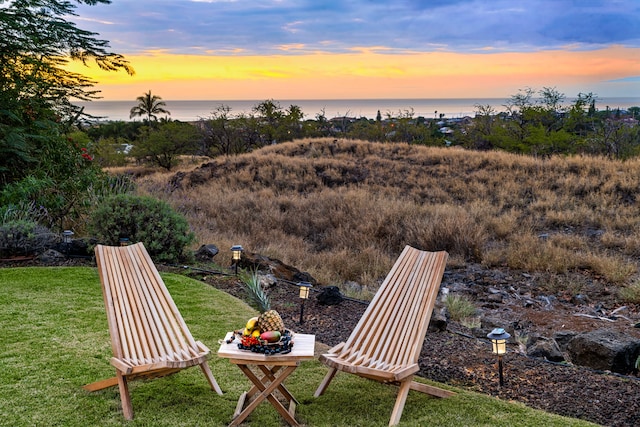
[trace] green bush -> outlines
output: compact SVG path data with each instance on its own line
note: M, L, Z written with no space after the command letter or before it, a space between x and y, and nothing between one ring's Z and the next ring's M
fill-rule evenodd
M0 257L24 256L35 255L52 246L57 242L58 236L45 227L31 221L21 220L15 220L6 222L0 226Z
M444 303L448 311L451 318L455 321L461 321L470 317L473 316L476 311L476 309L472 301L467 298L463 296L450 294L446 296Z
M89 230L99 243L110 245L118 245L121 238L127 238L132 242L142 242L153 259L162 262L176 262L186 258L184 249L195 240L195 235L190 231L186 219L165 202L154 198L121 194L106 199L95 211L89 224Z

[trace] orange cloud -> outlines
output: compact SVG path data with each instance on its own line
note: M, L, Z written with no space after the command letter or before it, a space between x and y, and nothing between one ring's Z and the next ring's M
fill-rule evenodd
M388 53L381 48L357 50L349 54L312 53L297 55L260 56L172 55L159 51L128 57L137 73L133 78L122 73L110 73L73 64L70 69L95 78L106 100L133 99L149 89L166 99L205 99L209 100L260 99L435 98L455 98L506 97L525 87L540 88L544 86L556 87L571 97L580 92L594 92L601 96L628 96L639 91L636 83L635 92L630 92L624 83L605 83L610 80L640 75L640 63L634 59L640 57L640 49L615 46L606 49L587 51L553 50L528 53L480 53L420 52Z

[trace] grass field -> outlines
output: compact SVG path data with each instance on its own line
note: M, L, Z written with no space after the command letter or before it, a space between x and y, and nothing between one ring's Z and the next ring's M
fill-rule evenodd
M52 426L221 426L228 425L239 395L250 385L238 369L215 355L218 340L228 331L240 327L255 312L244 303L203 283L178 275L167 274L163 277L193 335L212 349L210 365L224 393L222 397L211 391L199 368L189 369L172 376L151 381L132 382L130 389L136 419L127 423L122 415L117 387L89 394L81 388L84 384L112 376L114 372L109 363L111 351L98 275L96 269L83 267L52 267L48 268L0 268L0 425L13 427ZM297 419L309 426L382 426L387 425L394 401L395 388L347 375L338 375L324 396L314 399L313 392L327 371L317 360L304 363L287 381L287 385L300 402ZM456 397L440 400L417 393L410 393L400 426L587 426L592 424L548 414L472 392L457 390ZM261 405L246 425L263 426L282 426L282 421L271 405Z
M136 419L127 423L122 416L117 388L90 393L83 390L82 385L114 375L109 361L111 350L97 271L91 268L52 268L0 268L0 324L2 328L2 349L0 356L0 425L5 426L153 426L222 426L228 424L239 396L249 385L238 369L215 355L218 340L229 330L235 329L254 313L245 303L194 280L171 274L164 275L165 281L193 334L212 349L211 368L224 392L223 397L210 390L199 368L189 369L169 377L148 381L134 381L130 387ZM288 387L300 401L297 418L308 426L386 426L393 404L396 389L349 375L339 375L324 396L314 399L313 393L327 370L316 361L304 363L287 381ZM458 394L454 398L440 400L417 393L410 393L401 424L407 426L586 426L591 424L545 413L471 392L456 390ZM248 426L279 426L283 423L271 405L262 405L249 419Z

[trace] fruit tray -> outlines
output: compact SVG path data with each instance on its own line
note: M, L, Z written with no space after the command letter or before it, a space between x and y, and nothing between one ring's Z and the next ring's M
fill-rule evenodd
M267 355L276 354L286 354L290 352L293 346L293 333L289 330L285 330L279 341L270 343L253 336L246 336L241 333L239 335L240 341L238 344L238 349L249 351L256 353L262 353Z

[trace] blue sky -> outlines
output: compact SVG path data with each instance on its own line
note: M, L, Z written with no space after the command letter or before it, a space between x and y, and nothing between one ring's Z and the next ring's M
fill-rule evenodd
M364 0L350 1L262 0L115 0L109 5L79 8L82 26L99 32L110 41L114 50L131 53L153 49L165 49L173 53L264 54L282 53L284 47L290 53L314 51L347 52L357 48L381 48L399 52L416 51L424 52L437 51L472 52L480 50L503 51L533 51L543 49L593 49L615 44L640 48L640 0L534 0L520 1L506 0L392 1ZM291 46L301 45L298 50Z
M252 57L264 59L276 57L304 57L326 55L327 60L353 65L357 55L383 55L377 58L388 65L397 61L397 74L406 73L406 63L411 55L470 55L470 67L477 69L487 65L473 55L495 55L497 63L514 61L513 57L497 55L547 53L540 61L550 61L550 55L571 57L578 68L581 60L587 67L598 68L595 56L579 56L578 52L602 52L601 62L619 63L621 71L597 70L593 82L618 88L616 94L633 90L640 73L640 0L530 0L526 1L502 0L397 1L361 0L352 1L261 0L113 0L112 4L78 7L77 26L99 33L101 38L109 40L113 50L136 59L140 56L179 55L178 61L201 61L197 57L216 58L216 68L224 58ZM264 75L282 74L282 70L273 71L274 65L266 65ZM557 83L569 88L567 73ZM373 69L368 59L362 59L363 68ZM319 70L325 77L340 70ZM437 62L423 62L425 67L439 67ZM344 77L358 72L344 70ZM454 64L465 64L456 56ZM380 75L389 78L390 69ZM540 74L539 70L531 70L530 75ZM556 86L551 75L549 86ZM291 62L289 67L302 67Z

